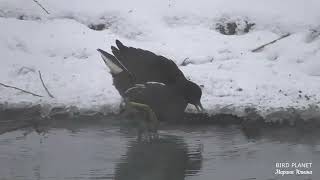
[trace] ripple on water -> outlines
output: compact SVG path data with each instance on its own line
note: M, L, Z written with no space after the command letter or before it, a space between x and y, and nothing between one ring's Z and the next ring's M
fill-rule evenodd
M240 127L234 126L221 127L217 126L166 126L161 129L159 139L137 141L135 128L104 125L77 124L57 127L49 130L45 136L23 130L7 133L0 136L0 170L1 178L8 179L104 179L127 180L150 179L157 180L202 179L200 180L226 179L230 180L251 179L267 180L272 179L320 179L319 175L310 176L278 177L273 174L275 169L274 164L280 161L312 161L315 165L313 171L319 170L320 154L319 140L311 139L307 136L302 137L298 134L286 129L279 129L280 132L266 130L260 137L248 139L242 131ZM291 137L283 137L284 134Z

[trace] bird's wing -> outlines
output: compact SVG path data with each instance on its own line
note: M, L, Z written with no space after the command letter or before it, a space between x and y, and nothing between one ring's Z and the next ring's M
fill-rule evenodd
M137 76L138 82L144 83L148 81L154 81L161 82L167 84L173 83L176 81L176 77L185 78L182 72L174 62L166 57L157 55L149 51L137 48L129 47L125 46L118 40L116 40L117 47L112 46L111 49L114 56L130 71Z
M154 53L147 50L139 49L141 48L128 47L124 45L118 40L116 40L116 43L117 47L111 46L112 53L113 53L115 57L124 63L125 63L128 61L148 62L151 61L161 61L165 62L169 64L175 63L171 60L165 57L157 55Z
M126 71L129 74L133 76L131 72L129 71L128 70L116 57L112 55L107 52L100 49L97 49L97 50L101 55L102 58L105 63L109 68L112 74L118 74L122 72L122 71Z

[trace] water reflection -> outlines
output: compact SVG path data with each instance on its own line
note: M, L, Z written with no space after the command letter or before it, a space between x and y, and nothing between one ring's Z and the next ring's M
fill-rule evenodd
M202 161L201 146L193 151L189 150L187 145L182 138L174 136L163 136L156 139L149 141L132 141L128 147L126 154L122 157L121 162L116 165L115 180L139 180L143 179L162 180L183 180L187 176L192 175L200 171L202 165Z
M136 128L110 124L109 122L91 121L61 121L51 124L45 135L40 135L34 131L28 129L6 133L0 136L0 179L32 180L37 179L47 180L52 179L84 179L141 180L145 179L158 180L179 180L183 179L196 180L228 179L232 180L247 179L257 179L261 180L280 179L292 180L319 179L319 175L316 173L312 176L278 176L274 174L276 162L313 162L315 166L311 169L316 172L320 172L320 159L319 132L307 132L294 128L273 128L264 127L257 130L259 134L246 134L245 129L238 126L168 126L163 126L160 132L160 137L151 141L138 141Z

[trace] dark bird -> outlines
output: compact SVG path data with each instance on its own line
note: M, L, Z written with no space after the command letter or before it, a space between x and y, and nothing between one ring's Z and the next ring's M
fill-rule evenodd
M136 83L144 83L152 81L155 82L159 82L169 86L173 85L178 92L185 99L186 103L194 104L198 111L204 110L201 104L201 99L202 91L200 87L196 84L185 77L183 73L173 61L165 57L157 55L149 51L141 49L130 47L125 46L118 40L116 40L117 47L111 46L112 53L117 60L133 74L135 79ZM118 89L121 95L123 93L123 89Z
M127 151L118 162L115 167L114 180L140 180L144 179L157 180L183 180L188 179L188 176L192 176L201 171L203 164L202 151L201 147L190 149L186 143L182 138L168 135L168 136L159 137L151 142L147 141L133 141L129 143Z
M177 121L183 119L183 114L187 104L183 96L177 93L177 86L173 84L174 85L165 85L164 83L154 82L137 83L135 74L131 72L114 56L100 49L98 49L106 65L110 68L110 72L113 78L113 83L116 88L124 99L126 103L132 106L137 109L140 109L147 112L149 117L149 120L154 121L153 119L160 120L173 121ZM154 112L156 117L152 117L153 113Z

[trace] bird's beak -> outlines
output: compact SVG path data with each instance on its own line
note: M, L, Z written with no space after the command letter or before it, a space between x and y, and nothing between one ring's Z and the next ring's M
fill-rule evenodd
M197 105L196 103L195 106L198 112L205 112L205 110L202 105L200 101Z

